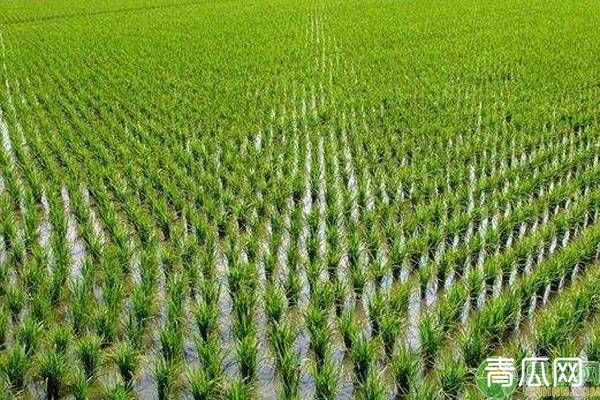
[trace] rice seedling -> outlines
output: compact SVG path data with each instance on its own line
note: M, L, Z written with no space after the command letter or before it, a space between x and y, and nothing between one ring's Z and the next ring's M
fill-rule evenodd
M339 319L339 324L344 344L347 349L351 349L355 340L359 333L360 327L355 315L352 310L344 311Z
M72 340L72 333L70 328L67 324L62 326L56 327L52 330L50 334L52 346L56 352L63 355L67 352L69 345Z
M216 332L217 328L218 310L216 303L200 303L195 305L192 309L192 313L201 336L206 341L210 335Z
M4 354L1 367L9 388L16 392L21 391L24 387L26 377L30 367L30 364L23 345L15 345L9 351Z
M102 342L104 347L111 345L116 340L118 327L118 319L105 306L97 309L93 317L93 321L97 335L102 338Z
M133 384L134 379L140 363L140 355L138 354L136 349L126 342L120 342L114 350L113 356L112 356L117 367L125 388L131 389Z
M385 390L381 382L381 378L374 370L370 370L364 382L360 388L360 397L366 400L382 400L386 398Z
M433 275L432 270L430 266L426 266L424 267L419 269L419 292L422 299L426 299L428 289L431 279Z
M428 314L419 321L418 326L420 341L420 354L426 368L431 368L436 360L442 345L442 341L444 333L439 324L435 319Z
M234 379L225 390L223 398L227 400L249 400L252 398L251 395L250 390L246 384L242 380Z
M76 353L81 365L83 372L87 379L89 379L93 377L97 371L102 361L102 340L96 335L91 334L83 337L79 340L76 346Z
M600 333L598 328L595 324L593 330L588 337L588 342L587 342L584 350L588 360L600 360Z
M314 367L313 375L315 380L315 398L321 400L331 400L336 398L339 391L338 386L338 381L339 371L333 364L331 361L325 361L322 365Z
M466 380L467 374L467 368L463 361L449 358L441 362L438 372L440 384L444 398L449 399L458 399Z
M301 282L300 277L297 271L291 270L288 275L287 280L285 286L286 297L288 301L289 306L293 307L297 305L299 300L301 289Z
M3 350L5 348L6 344L7 337L9 332L9 322L7 314L2 310L0 310L0 350Z
M366 286L368 277L362 268L357 266L350 270L350 278L352 283L352 287L354 292L355 298L358 302L361 299Z
M18 320L25 303L26 299L26 295L22 288L18 286L8 286L5 290L5 303L11 316L13 321Z
M393 380L396 387L396 390L399 395L404 396L408 395L413 389L416 383L417 374L419 369L419 361L417 355L415 354L409 349L405 347L398 347L392 358L391 365Z
M75 375L71 388L72 394L75 400L85 400L90 398L91 394L90 382L86 376L78 371Z
M372 368L374 363L376 350L374 342L366 338L362 334L357 334L353 341L351 351L351 356L354 368L354 372L358 382L366 382L368 376Z
M66 384L66 380L68 375L68 366L66 357L53 350L40 354L38 371L39 377L46 383L46 394L48 399L55 400L59 399L61 391Z
M412 400L421 399L430 400L439 399L442 394L440 388L436 385L434 381L426 378L426 379L419 383L411 393L406 398Z
M387 299L381 292L377 292L376 294L369 299L368 305L369 317L371 324L372 334L375 336L379 335L382 321L387 312Z
M180 370L179 364L167 360L163 358L159 358L154 367L154 376L157 387L158 399L165 400L176 395L178 388L178 381Z
M243 379L248 382L253 381L256 376L258 369L258 359L257 354L259 345L256 336L251 333L238 341L236 348L238 358L240 366L240 372Z
M469 272L466 278L465 284L469 295L469 299L472 307L476 307L480 293L483 288L484 283L484 279L483 275L480 271L473 269L469 271Z
M297 354L291 349L287 349L278 360L279 371L279 375L281 382L281 397L285 399L298 399L299 395L300 381L300 374L299 370L300 366L300 360Z
M35 354L37 350L42 339L43 331L43 325L30 318L27 318L22 324L17 332L17 336L20 341L21 342L26 353L29 357Z
M133 398L131 394L123 385L118 385L106 391L102 395L102 400L127 400Z
M160 333L160 339L162 354L167 362L176 362L180 360L183 356L183 339L181 331L180 331L175 328L164 328Z

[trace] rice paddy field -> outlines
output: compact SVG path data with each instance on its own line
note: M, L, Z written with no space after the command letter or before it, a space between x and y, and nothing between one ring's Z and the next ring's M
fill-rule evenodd
M577 357L600 362L600 5L596 0L535 0L420 0L195 0L3 0L0 7L0 399L461 399L485 399L475 382L475 371L484 359L498 354L519 361L528 355Z

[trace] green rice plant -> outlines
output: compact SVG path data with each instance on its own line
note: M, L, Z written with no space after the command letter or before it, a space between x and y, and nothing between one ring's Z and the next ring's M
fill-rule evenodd
M300 277L297 271L292 271L290 270L286 280L285 289L285 293L290 307L293 307L297 305L299 300L301 289L301 282Z
M328 314L325 308L321 308L322 305L316 303L321 300L315 300L319 296L314 296L308 306L305 313L305 323L308 330L311 333L320 329L325 329L327 325L327 320Z
M493 290L494 285L499 274L499 265L493 262L488 262L484 264L483 275L484 280L486 297L490 296Z
M69 325L62 325L53 328L50 334L52 346L54 350L60 354L66 354L69 346L73 338L72 331Z
M327 252L327 262L326 266L328 275L331 281L336 275L342 258L342 251L338 247L332 244L339 239L334 239L328 238L327 242L330 246ZM337 236L337 229L332 232L336 232Z
M313 292L318 284L320 279L320 277L323 267L320 261L310 261L306 267L306 272L310 291Z
M275 255L273 255L277 253L270 253L268 252L263 255L263 260L262 258L265 274L265 278L267 282L272 283L275 275L277 264L277 259Z
M586 345L585 346L585 353L588 360L593 360L595 361L600 360L600 328L597 323L595 323L593 329L588 336Z
M246 383L239 379L233 379L225 390L223 395L223 399L228 400L250 400L252 397L251 392Z
M484 400L485 398L483 393L482 393L480 388L475 385L470 385L468 386L467 386L464 392L464 399L467 400Z
M335 307L335 312L338 319L342 314L345 306L346 298L346 287L341 280L336 279L333 284L332 289L333 300Z
M8 285L4 291L5 293L4 297L6 305L11 316L13 321L18 320L22 310L25 304L26 298L26 294L20 286L14 285Z
M301 259L301 255L297 243L290 243L287 254L287 265L290 271L292 270L296 271L299 265L300 265Z
M20 392L24 387L27 374L30 367L28 358L25 351L24 346L17 343L4 354L2 361L1 368L10 389L16 392Z
M205 304L216 304L220 298L221 287L219 283L210 279L206 276L202 281L201 279L201 284L200 291Z
M43 331L43 325L31 318L26 318L18 329L17 333L17 337L22 344L24 348L27 355L30 356L34 355L37 350L42 339Z
M218 339L212 336L207 340L205 341L201 339L196 340L196 349L198 353L198 357L203 370L209 378L210 380L218 382L221 378L222 372L222 354L221 346Z
M527 357L531 354L527 343L524 339L518 338L515 340L511 341L507 347L507 353L514 359L517 366L522 365L522 360Z
M232 300L233 300L232 306L234 315L233 328L233 333L236 338L242 338L249 335L255 331L254 318L254 307L256 299L256 293L250 288L246 288L236 293Z
M597 274L593 272L586 275L586 279L575 283L568 291L565 295L560 297L551 307L538 314L535 326L535 345L536 351L540 354L549 356L553 354L558 350L569 344L570 339L579 328L583 327L586 321L600 309L600 305L598 291L600 284L600 280Z
M38 292L34 298L32 298L30 305L30 309L31 317L40 323L41 323L51 317L52 310L53 310L49 294L49 287L47 283L45 283L39 288Z
M313 367L313 373L315 384L315 399L322 400L332 400L337 398L338 391L338 382L339 370L335 367L331 361L325 361L322 365Z
M136 349L140 349L144 346L145 334L144 327L138 323L130 309L128 310L126 320L124 326L124 336L129 343Z
M120 342L114 350L112 357L117 367L125 388L131 389L133 386L133 381L134 379L140 364L140 356L135 348L133 348L128 342Z
M352 283L352 287L354 291L355 298L358 302L361 299L368 279L366 274L360 266L356 266L350 269L350 278Z
M472 307L476 307L478 300L480 294L483 287L484 282L484 278L482 273L475 269L471 269L468 274L466 278L465 284L467 291L469 295L469 299Z
M443 289L445 285L447 279L449 275L452 270L452 266L450 262L447 258L443 258L438 262L436 264L436 269L437 289L438 291Z
M53 350L52 350L41 353L38 361L39 377L45 381L47 398L53 400L59 399L61 391L65 386L69 371L68 361L65 356Z
M96 311L93 317L94 324L97 335L102 338L102 342L104 347L111 345L115 340L117 336L118 326L118 318L108 309L104 306L100 306Z
M96 373L101 363L102 351L102 340L97 336L93 334L89 334L79 339L76 348L76 353L83 369L83 373L87 379L91 379Z
M463 357L467 366L470 368L477 368L481 362L488 353L489 346L481 332L477 330L471 330L473 331L464 332L460 338L460 345Z
M0 307L0 351L4 350L8 336L9 330L10 329L8 316L3 307Z
M280 322L282 318L287 307L285 294L275 285L269 283L265 288L264 303L265 301L265 311L268 321L273 324Z
M366 400L383 400L387 398L385 390L382 384L382 377L374 370L370 370L364 382L359 389L360 397Z
M395 285L391 290L389 296L389 307L391 312L395 314L400 318L405 318L408 314L410 301L411 291L411 285L408 283L403 283L405 284Z
M455 327L461 319L467 300L468 294L466 289L461 285L453 285L444 297L439 303L438 308L438 319L442 330L447 331Z
M72 283L69 287L69 299L71 303L70 311L71 313L71 318L73 322L73 330L76 335L81 335L89 326L91 319L91 310L90 291L84 282L78 282L80 281Z
M218 381L208 375L203 369L198 368L196 369L190 369L187 374L187 376L189 383L191 395L194 400L208 400L220 397Z
M88 379L84 374L77 370L71 386L71 390L74 400L88 400L91 396L92 391L90 387L90 383Z
M347 349L351 349L355 340L358 335L360 331L360 327L355 315L354 310L345 310L339 318L338 322L343 340L344 344Z
M289 349L294 347L294 343L298 334L294 327L293 327L288 323L284 321L284 322L272 325L269 330L269 338L274 350L276 360L281 361Z
M105 391L102 395L102 400L129 400L135 397L122 385L117 385L112 388Z
M390 255L392 275L396 281L400 280L401 274L406 256L404 244L400 239L402 233L400 232L394 234L394 238L390 250Z
M426 297L429 284L433 275L432 267L428 265L418 269L419 283L420 295L423 300Z
M365 338L363 334L356 334L351 349L351 356L355 375L358 382L364 383L366 380L373 366L376 353L375 342Z
M458 399L462 390L465 385L467 376L467 368L463 361L461 360L452 359L450 355L448 358L442 361L437 372L438 372L439 379L442 390L443 398L448 399Z
M398 347L391 360L391 368L394 384L395 384L397 393L402 396L408 395L413 389L416 383L417 374L419 366L418 356L406 347L402 346Z
M389 269L389 265L387 263L378 261L372 261L369 267L369 271L375 284L376 290L380 290L382 286L383 281L388 273Z
M347 246L347 250L348 266L351 271L360 269L359 265L361 254L362 253L360 239L356 230L350 229L349 234Z
M255 379L258 369L258 357L257 357L259 342L254 334L249 334L243 337L237 342L236 347L237 356L240 368L240 372L242 377L245 382L250 382Z
M290 348L286 349L278 361L278 370L282 389L281 398L286 399L298 399L300 383L300 367L301 363L299 358L291 346Z
M6 293L6 289L9 288L9 273L10 275L9 268L9 264L5 261L7 260L0 260L0 296L4 296Z
M169 277L168 284L167 317L167 325L174 330L179 331L184 329L184 301L187 296L184 279L180 274L176 274Z
M368 256L372 260L376 260L381 242L382 244L382 234L375 221L373 221L374 217L375 219L374 212L368 212L364 217L366 224L369 228L367 229L366 240L366 248Z
M316 364L319 368L323 366L330 353L331 349L331 333L327 327L318 327L320 328L310 329L310 344L312 349L314 353L314 359Z
M202 303L198 303L193 306L191 311L194 317L197 326L201 336L206 342L209 336L217 331L218 315L218 306L214 303L210 303L206 304Z
M39 266L35 259L32 259L24 264L22 274L23 279L25 288L28 292L37 292L41 286L43 281L44 281L45 275L43 267Z
M444 332L437 321L429 314L420 319L418 323L418 328L420 340L420 354L423 360L425 369L428 369L432 367L436 360L442 345L442 343L444 336Z
M371 323L372 333L375 336L379 336L382 320L388 311L387 304L387 299L385 295L381 292L377 292L369 299L368 303L369 319Z
M421 236L417 236L411 240L406 243L406 248L407 260L411 271L414 271L418 269L423 255L427 246L427 238Z
M178 383L180 368L178 363L169 361L162 357L159 357L154 366L154 376L157 387L158 399L161 400L165 400L177 395Z
M318 236L317 235L313 235L308 238L307 245L307 252L308 256L309 264L315 263L317 261L319 253L320 245L320 240Z
M183 335L181 331L174 328L168 327L163 329L160 333L160 339L162 355L167 362L174 363L182 359L184 354L183 345Z
M380 335L383 345L384 353L387 358L391 357L394 351L395 346L397 339L400 335L404 327L400 317L392 313L386 313L381 317L380 328Z
M435 400L443 398L443 396L440 389L432 379L425 378L423 381L418 383L407 397L408 400Z

